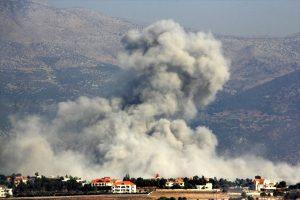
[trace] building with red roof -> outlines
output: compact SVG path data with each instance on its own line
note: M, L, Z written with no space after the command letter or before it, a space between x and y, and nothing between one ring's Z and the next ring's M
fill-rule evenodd
M19 176L15 176L13 180L14 185L17 186L21 183L27 184L27 180L28 181L27 177L21 176L23 175L17 175Z
M114 182L110 177L102 177L104 178L95 179L91 181L91 185L97 187L112 187Z
M115 193L136 193L136 185L130 181L118 181L114 182L114 183L112 187L112 192Z
M253 181L253 182L255 186L255 190L260 191L264 191L271 190L269 191L276 190L275 184L276 186L276 181L262 178L261 176L256 176L254 180Z

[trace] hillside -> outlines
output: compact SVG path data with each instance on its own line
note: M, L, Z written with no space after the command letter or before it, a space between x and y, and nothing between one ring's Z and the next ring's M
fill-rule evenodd
M300 69L289 74L282 76L271 81L240 93L234 96L223 99L209 107L208 114L205 119L208 126L213 128L214 132L221 138L220 143L222 151L230 149L229 152L241 151L246 152L250 151L276 160L287 161L294 163L299 159L300 153L299 148L300 112Z
M116 55L121 47L120 42L122 35L130 29L139 27L129 22L84 9L60 9L28 0L8 0L0 2L0 125L1 129L0 134L6 134L9 129L9 118L11 114L25 115L34 113L51 114L57 102L74 99L82 95L93 96L109 96L122 94L122 88L126 87L131 76L116 66ZM215 103L207 108L206 112L198 123L205 123L219 136L220 152L235 154L244 151L253 151L272 159L292 162L299 161L300 155L299 143L300 139L298 122L299 118L300 33L280 38L247 38L219 35L215 36L222 41L224 52L231 61L231 79L217 98Z
M109 17L97 12L81 9L58 9L42 4L35 3L29 0L10 0L6 1L0 1L0 30L1 40L15 42L28 47L33 50L29 53L33 56L49 56L51 60L56 59L61 51L70 51L95 60L105 62L114 62L113 57L120 48L119 42L122 35L135 25L119 19ZM55 65L63 66L67 66L74 63L59 62L59 59ZM40 46L36 47L42 49L32 49L33 43ZM75 64L85 63L79 61Z
M114 57L120 46L120 41L123 34L131 28L136 27L128 22L106 16L99 13L89 11L82 9L58 9L41 4L28 0L10 0L8 1L0 1L0 112L0 127L2 127L0 134L6 132L8 128L8 117L12 114L18 114L25 115L29 113L40 113L47 110L60 101L76 98L81 95L94 96L100 95L106 96L113 92L114 85L121 81L124 76L120 77L121 70L117 67L110 63L116 62Z
M246 90L264 83L278 77L282 76L300 68L300 34L296 34L291 36L280 38L242 38L226 36L219 36L219 38L222 42L224 49L224 54L228 56L231 60L231 70L232 74L231 79L227 85L226 89L230 90L231 95L242 90Z

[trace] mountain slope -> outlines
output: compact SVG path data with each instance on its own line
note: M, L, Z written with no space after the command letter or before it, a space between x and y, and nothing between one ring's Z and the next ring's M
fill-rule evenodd
M0 20L1 18L0 28L1 40L17 42L25 45L35 43L41 43L48 46L58 46L97 60L100 61L114 61L114 56L120 47L119 42L122 35L135 25L125 21L103 15L100 13L82 9L59 9L40 4L27 0L10 0L6 1L0 1Z
M271 81L240 93L234 96L223 99L209 108L206 122L208 126L213 128L220 139L221 147L223 151L230 147L232 152L237 150L246 152L251 151L264 155L275 160L282 160L294 163L299 160L300 152L299 145L300 139L299 135L300 125L299 123L300 119L300 70L296 71Z
M94 96L104 96L121 95L123 90L131 76L115 66L117 53L121 47L120 42L122 35L130 29L139 27L127 21L106 16L100 13L82 9L60 9L41 4L28 0L1 0L0 5L0 129L0 134L5 134L9 128L9 118L11 114L25 115L35 113L49 114L54 109L57 102L75 99L81 95ZM299 87L300 53L300 33L286 37L280 38L247 38L217 35L222 42L224 51L231 61L231 79L220 94L213 105L210 105L200 123L204 122L218 135L220 146L220 152L237 153L244 151L254 151L269 158L294 162L300 158L299 154L300 130L298 123L299 119Z
M123 34L135 26L131 23L114 18L108 17L99 13L89 11L82 9L59 9L51 7L28 0L9 0L0 2L0 115L0 127L2 127L2 133L8 130L8 117L12 114L16 114L25 115L29 113L40 113L45 112L58 102L76 98L81 95L94 96L108 96L115 91L120 91L123 89L115 87L127 76L116 67L110 63L115 63L115 57L116 53L120 48L120 41Z
M232 94L239 92L242 90L246 90L264 83L281 76L300 69L300 34L296 34L287 37L279 38L245 38L226 36L219 36L219 38L222 42L224 48L224 52L231 60L231 72L232 74L231 79L225 88Z

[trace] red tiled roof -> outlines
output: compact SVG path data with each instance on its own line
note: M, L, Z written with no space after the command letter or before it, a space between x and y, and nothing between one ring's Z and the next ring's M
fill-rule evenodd
M107 183L111 182L111 178L109 177L105 177L103 178L95 179L91 181L93 184L98 183Z
M17 176L13 179L16 181L20 181L27 180L27 177L19 176Z
M254 183L260 184L264 184L264 180L266 179L254 179Z
M177 183L183 183L185 181L181 178L178 178L174 181Z
M130 181L117 181L113 184L116 185L132 185L130 186L135 185L135 184Z

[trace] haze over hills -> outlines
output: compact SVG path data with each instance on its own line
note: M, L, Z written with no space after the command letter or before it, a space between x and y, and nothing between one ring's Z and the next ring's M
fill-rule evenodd
M100 13L82 9L59 9L27 0L11 1L0 1L0 93L1 125L3 134L8 128L8 118L9 114L48 113L57 102L76 98L83 95L92 96L108 96L122 92L122 87L126 87L126 80L131 76L115 66L117 53L121 48L120 41L125 32L138 26L126 21L106 16ZM300 121L299 111L300 87L299 79L300 61L300 33L282 38L245 38L219 35L216 37L222 41L224 53L231 59L231 79L219 95L215 103L208 107L200 121L194 123L204 123L213 130L218 137L220 145L220 152L227 151L232 154L249 151L258 153L275 160L283 160L294 163L300 159L299 144L300 140L298 120Z

